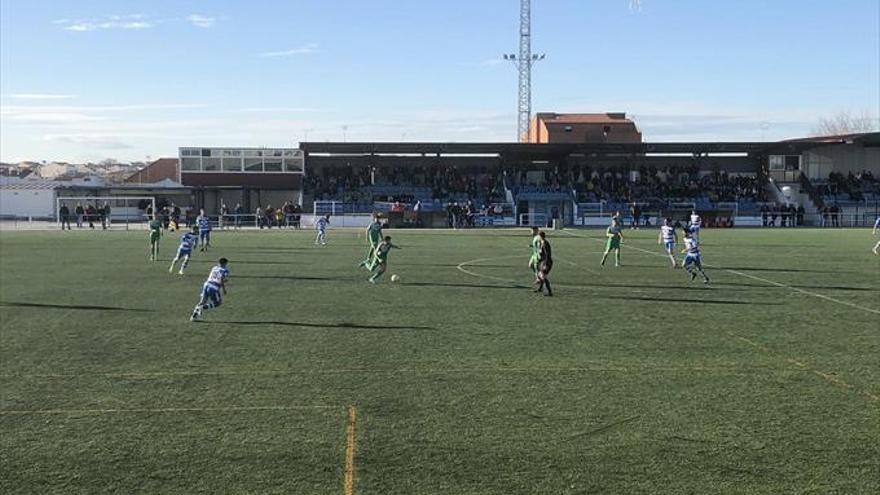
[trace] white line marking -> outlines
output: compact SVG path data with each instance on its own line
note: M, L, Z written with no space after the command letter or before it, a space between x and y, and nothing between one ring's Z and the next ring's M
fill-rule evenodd
M834 298L821 294L808 291L781 283L735 270L723 268L713 265L704 263L704 265L711 268L716 268L737 275L791 290L806 295L818 298L875 314L880 314L880 310L877 310ZM630 249L657 256L666 257L665 254L658 253L622 243L621 245ZM595 240L601 242L600 240L578 235L566 230L562 231L574 237Z

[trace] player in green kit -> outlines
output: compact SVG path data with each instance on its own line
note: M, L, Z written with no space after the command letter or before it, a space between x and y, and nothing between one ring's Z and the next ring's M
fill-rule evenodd
M539 227L532 227L531 230L532 238L530 244L530 249L529 268L535 273L537 282L538 269L541 245L541 239L539 235Z
M392 244L390 236L386 236L382 242L376 247L373 259L367 267L373 274L369 279L369 283L376 284L378 279L387 269L387 261L388 255L391 249L402 249L398 246Z
M358 265L371 270L370 266L374 259L376 249L382 241L382 226L378 214L374 213L372 216L372 221L366 229L366 235L369 245L369 249L366 258Z
M606 235L607 239L605 252L604 253L600 265L604 267L604 265L609 253L614 249L615 257L615 267L620 267L620 245L623 237L620 225L620 221L618 217L613 217L611 224L606 231Z
M152 261L158 260L159 252L159 241L161 236L162 224L154 213L153 218L149 224L149 230L151 250L150 259Z

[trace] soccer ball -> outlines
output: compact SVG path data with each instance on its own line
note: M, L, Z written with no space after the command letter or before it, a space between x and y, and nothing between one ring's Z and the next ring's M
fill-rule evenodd
M390 279L393 282L398 282L400 279L399 275L395 274L393 274Z

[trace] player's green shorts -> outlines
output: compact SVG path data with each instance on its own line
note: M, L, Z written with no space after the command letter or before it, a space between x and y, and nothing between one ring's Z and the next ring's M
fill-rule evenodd
M619 249L620 247L620 239L614 238L608 238L606 245L606 250L610 250Z
M157 232L151 232L150 235L150 244L158 242L160 239L160 234Z
M529 265L527 265L531 268L536 268L538 264L539 260L539 255L537 254L532 254L529 259Z

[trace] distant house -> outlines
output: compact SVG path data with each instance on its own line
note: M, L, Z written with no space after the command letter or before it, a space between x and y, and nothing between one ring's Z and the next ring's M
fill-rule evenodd
M58 177L72 175L77 172L77 167L72 164L64 162L51 162L51 163L40 165L38 172L39 176L44 179L54 179Z

